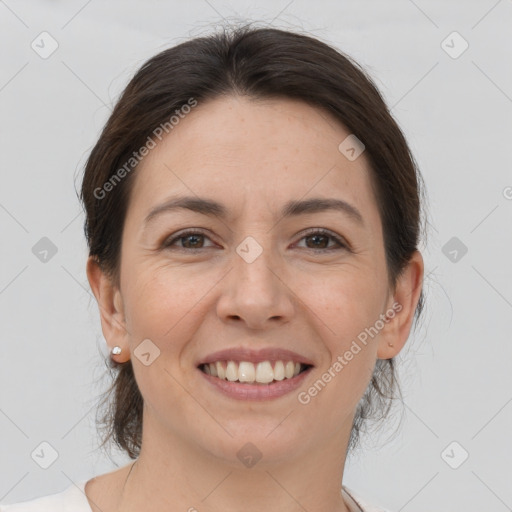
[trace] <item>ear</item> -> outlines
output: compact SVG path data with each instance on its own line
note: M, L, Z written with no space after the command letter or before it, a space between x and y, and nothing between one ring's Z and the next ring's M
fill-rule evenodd
M112 356L118 362L126 362L129 358L129 354L128 332L126 331L124 310L121 292L112 282L110 278L103 272L95 258L90 256L87 261L86 270L89 283L99 306L102 329L103 334L110 350L116 345L122 348L121 354Z
M407 266L399 277L395 290L387 309L388 319L384 327L380 332L377 356L380 359L389 359L397 355L403 348L409 336L417 304L418 303L423 284L424 266L422 255L419 251L415 251L412 256Z

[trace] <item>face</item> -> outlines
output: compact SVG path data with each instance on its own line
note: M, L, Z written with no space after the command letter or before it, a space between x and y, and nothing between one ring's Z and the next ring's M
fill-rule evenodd
M365 154L350 162L337 147L351 133L326 113L295 100L253 100L233 96L200 104L174 127L173 131L146 156L136 171L122 239L120 285L114 300L127 330L109 331L109 345L120 345L130 354L136 378L145 402L144 430L198 447L217 458L238 464L237 451L249 441L263 453L262 463L292 458L338 442L349 434L356 406L369 382L377 358L393 357L409 334L410 314L399 331L397 319L381 322L396 300L388 286L381 221L371 186L371 175ZM272 384L230 382L205 373L201 363L219 361L225 370L230 359L236 362L231 368L240 379L276 379ZM219 203L216 209L163 208L154 210L168 201L187 197ZM346 208L314 207L283 211L288 203L314 200L344 201ZM302 373L292 378L283 377L277 360L297 362ZM233 353L215 355L219 351L235 349Z

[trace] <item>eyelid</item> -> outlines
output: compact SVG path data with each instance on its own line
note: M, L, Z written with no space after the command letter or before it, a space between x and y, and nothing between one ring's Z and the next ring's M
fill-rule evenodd
M170 248L172 243L174 243L185 237L190 235L197 234L203 235L207 238L211 240L211 238L205 230L201 228L185 228L164 238L162 245L161 243L162 248ZM178 250L182 250L190 252L196 250L201 250L205 248L193 249L189 249L177 247Z
M345 250L352 251L351 246L344 237L326 228L313 227L305 230L298 234L299 238L296 244L300 242L305 238L314 234L330 237L337 245L336 247L315 249L313 248L304 248L317 253L326 252L331 252L335 250ZM186 228L170 235L164 239L161 245L162 248L171 248L174 243L187 236L197 234L203 235L204 237L209 239L214 243L208 233L202 228ZM201 251L202 250L213 247L212 245L208 247L187 249L182 247L176 247L177 250L181 250L187 252Z
M337 245L337 247L328 248L324 249L309 249L316 252L329 252L338 249L342 250L343 249L351 251L351 247L347 240L342 236L326 228L309 228L299 234L300 236L298 243L303 239L314 234L318 234L329 237L334 240Z

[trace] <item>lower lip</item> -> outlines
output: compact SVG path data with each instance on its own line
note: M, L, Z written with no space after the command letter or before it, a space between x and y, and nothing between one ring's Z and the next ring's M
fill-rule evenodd
M256 383L252 384L228 381L209 375L198 369L202 376L218 390L228 397L240 400L253 400L260 401L274 399L285 395L297 389L309 374L313 367L309 368L291 379L285 379L281 381L276 381L269 384L262 384Z

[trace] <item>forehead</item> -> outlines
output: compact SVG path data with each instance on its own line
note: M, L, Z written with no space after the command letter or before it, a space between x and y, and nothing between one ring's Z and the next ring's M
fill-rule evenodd
M135 173L129 213L140 218L154 206L170 196L180 195L209 197L225 204L239 214L250 206L264 205L266 210L277 210L290 199L297 200L311 197L339 198L351 203L364 213L365 222L380 222L372 190L370 170L364 153L352 162L340 152L339 146L351 132L327 112L299 101L288 99L272 99L258 100L235 96L228 96L198 104L188 115L182 117L169 134L142 160Z

